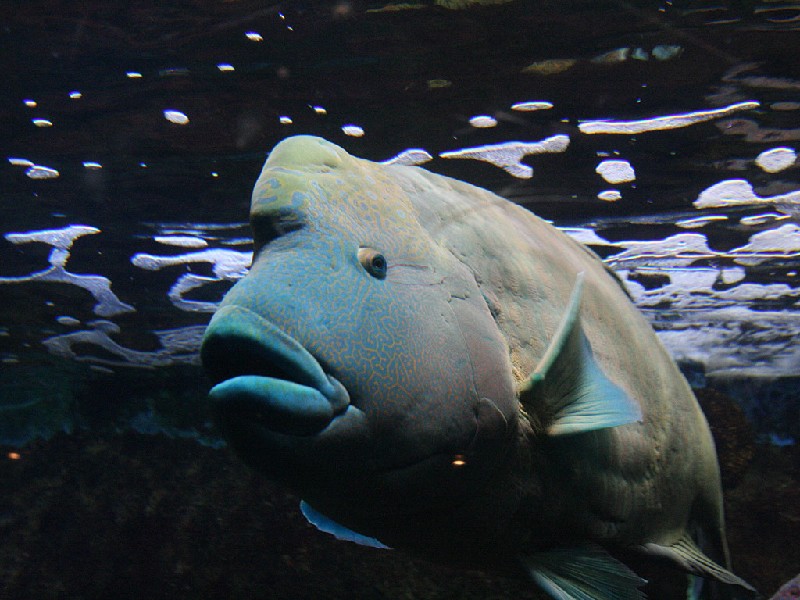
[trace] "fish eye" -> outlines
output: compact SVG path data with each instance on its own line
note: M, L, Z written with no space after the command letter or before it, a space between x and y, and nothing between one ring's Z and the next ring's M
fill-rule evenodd
M383 254L372 248L362 247L358 251L358 259L363 268L372 276L378 279L385 279L388 267L386 259Z

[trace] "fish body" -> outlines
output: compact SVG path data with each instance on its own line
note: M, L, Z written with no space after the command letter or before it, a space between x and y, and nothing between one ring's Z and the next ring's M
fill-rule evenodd
M555 598L638 598L642 581L617 558L631 554L668 563L743 591L751 588L728 570L718 466L711 434L691 390L651 328L595 254L533 214L485 190L414 167L378 164L354 157L323 139L300 136L282 141L269 155L254 189L251 210L255 257L249 273L229 291L207 329L202 348L203 363L215 385L210 392L216 421L232 447L250 465L293 489L305 502L306 512L323 530L344 531L444 563L509 572L521 569Z

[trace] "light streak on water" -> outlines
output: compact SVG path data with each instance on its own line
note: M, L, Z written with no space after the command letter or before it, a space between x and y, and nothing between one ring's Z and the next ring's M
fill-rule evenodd
M153 240L160 244L178 247L191 248L205 248L208 246L208 242L202 238L191 236L180 236L177 235L173 236L155 236Z
M38 242L47 244L52 247L48 260L50 267L26 276L12 277L0 277L0 284L20 284L32 282L46 282L70 284L85 289L94 296L96 303L93 310L98 316L108 317L136 310L131 306L124 303L112 292L110 279L99 275L88 275L71 273L65 269L70 255L71 248L75 240L85 235L92 235L100 233L100 229L94 227L79 225L71 225L61 229L33 231L21 233L10 233L5 235L6 240L14 244L22 244Z
M387 160L381 162L382 164L391 165L405 165L412 166L426 163L432 160L433 158L425 149L408 149Z
M222 281L236 281L244 276L252 260L252 252L244 252L219 248L214 248L185 254L164 256L141 253L135 255L130 259L133 265L146 270L159 270L165 267L184 264L201 263L208 263L212 265L213 277L202 276L191 273L185 273L172 285L167 294L168 298L177 308L190 312L198 312L211 313L215 312L218 306L218 302L212 302L188 300L184 298L184 294L206 285Z
M773 205L779 210L793 212L800 209L800 190L772 196L762 197L757 195L748 180L736 179L725 180L713 185L702 192L693 204L698 209L727 207L734 206L763 205Z
M680 128L726 116L741 111L757 108L760 104L755 101L749 101L733 104L719 109L705 110L639 120L623 121L600 120L594 121L584 121L578 125L581 132L587 134L636 134L653 131Z
M533 168L520 162L524 156L547 153L558 153L566 151L569 144L569 137L565 135L556 135L537 142L509 142L492 145L488 145L441 153L440 157L448 159L472 159L487 162L503 169L513 176L520 178L531 178L533 174Z

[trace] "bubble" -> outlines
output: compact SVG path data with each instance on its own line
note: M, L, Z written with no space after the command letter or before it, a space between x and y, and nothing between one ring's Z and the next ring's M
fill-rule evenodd
M27 169L25 173L30 178L36 180L44 180L57 178L61 175L57 170L49 167L38 165L34 165Z
M782 171L792 166L797 159L797 155L794 149L786 147L778 147L760 153L754 162L763 170L770 173L774 173Z
M511 106L511 110L527 112L541 110L548 110L553 108L553 104L549 102L545 101L528 101L524 102L516 103Z
M352 124L348 124L341 127L344 134L353 137L361 137L364 135L364 131L362 127Z
M176 124L183 125L187 124L189 120L188 116L182 112L175 110L164 110L163 113L165 118L169 121Z
M488 115L479 115L472 117L469 121L470 125L477 128L490 128L495 127L498 123L496 119Z
M617 201L621 199L621 193L617 190L605 190L598 193L598 199L608 202L613 202Z
M615 184L634 181L636 179L634 170L628 161L622 160L604 160L598 164L595 170L599 174L609 183Z
M74 317L66 316L59 316L55 319L59 324L67 326L76 326L80 325L80 321Z

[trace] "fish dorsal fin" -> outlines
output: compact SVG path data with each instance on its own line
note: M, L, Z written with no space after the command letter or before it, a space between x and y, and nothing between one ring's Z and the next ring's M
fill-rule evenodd
M597 363L580 323L580 308L585 274L581 272L577 277L566 311L545 353L534 371L519 387L519 399L528 414L537 416L548 434L557 435L578 433L617 426L641 420L642 415L640 406L606 376Z
M705 554L700 549L688 534L684 534L680 539L671 545L665 546L653 543L644 544L641 548L646 555L668 560L681 569L693 574L714 579L726 584L738 586L747 590L755 595L756 590L744 580L720 565Z
M555 600L637 600L644 599L646 595L637 588L647 583L625 565L614 558L599 546L589 545L573 548L560 548L519 558L530 577Z
M304 501L300 501L300 509L304 517L315 527L319 530L334 536L336 539L355 543L360 545L383 549L388 549L390 548L376 539L356 532L341 525L319 512Z

